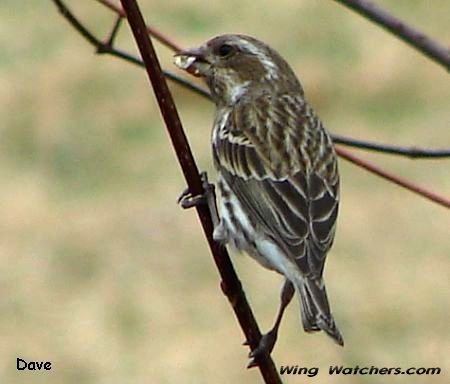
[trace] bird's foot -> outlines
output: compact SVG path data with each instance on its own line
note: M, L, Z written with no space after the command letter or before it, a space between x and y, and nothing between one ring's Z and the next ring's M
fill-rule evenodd
M250 362L248 363L247 368L252 368L258 366L258 361L264 356L270 355L273 349L277 339L277 329L273 329L262 336L257 347L249 353Z
M201 194L193 196L189 190L189 188L186 188L179 197L177 201L181 206L182 208L186 209L194 207L203 204L207 205L211 198L211 196L214 196L214 188L215 188L213 184L209 183L208 178L206 172L201 172L200 175L204 192Z

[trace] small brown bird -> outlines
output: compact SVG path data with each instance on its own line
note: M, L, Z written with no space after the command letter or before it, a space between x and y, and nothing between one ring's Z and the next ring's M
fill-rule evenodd
M275 343L281 318L295 291L299 295L303 327L306 332L324 331L339 344L343 346L343 340L332 316L322 276L327 253L333 244L339 199L339 179L336 155L331 138L314 112L305 99L302 87L289 65L277 52L262 42L247 36L230 34L213 38L199 48L187 50L176 55L175 64L193 75L205 78L216 106L216 113L212 133L212 144L214 163L218 172L219 218L214 230L214 239L246 252L263 266L286 277L281 296L281 304L273 329L264 335L258 348L250 356L271 351Z

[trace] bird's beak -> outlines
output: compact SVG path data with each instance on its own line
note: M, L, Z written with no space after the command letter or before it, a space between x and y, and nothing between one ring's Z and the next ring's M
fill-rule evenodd
M206 76L210 68L210 64L205 56L205 52L204 48L200 47L201 48L193 48L182 51L178 53L174 56L174 64L178 67L190 73L195 76L199 77Z

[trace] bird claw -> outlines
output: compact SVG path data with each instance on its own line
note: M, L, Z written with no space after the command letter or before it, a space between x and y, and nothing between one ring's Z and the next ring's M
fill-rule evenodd
M206 199L204 195L200 195L192 196L188 189L187 189L182 192L176 203L180 204L183 209L188 209L198 205L206 203Z
M262 336L257 347L253 350L249 352L248 356L251 360L249 362L247 366L248 369L258 366L258 361L264 356L270 355L270 354L274 347L275 343L277 339L277 333L273 330L270 331Z
M252 358L249 362L247 366L247 369L250 369L258 366L259 365L256 359L257 358Z
M214 185L208 182L207 172L201 172L200 175L202 181L202 185L204 190L204 193L197 195L193 196L190 192L188 187L182 193L177 200L177 203L180 204L183 209L187 209L202 204L208 204L208 196L214 193Z

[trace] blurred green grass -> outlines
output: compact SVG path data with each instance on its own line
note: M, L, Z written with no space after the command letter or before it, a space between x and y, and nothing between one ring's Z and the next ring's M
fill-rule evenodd
M143 71L112 58L93 55L93 50L60 18L51 2L20 2L5 0L0 5L0 180L0 262L3 273L0 278L0 381L10 383L114 383L118 382L197 383L261 382L257 372L244 370L247 351L240 345L243 337L218 286L218 280L194 213L181 211L174 202L184 185ZM333 309L346 340L346 348L338 349L322 335L306 336L300 327L297 302L289 308L274 355L277 363L321 368L314 382L330 383L326 368L333 364L389 366L440 366L444 372L436 377L414 376L394 378L398 383L448 383L450 335L448 331L449 305L449 212L341 161L343 198L337 238L325 272ZM309 99L331 131L388 142L422 146L450 146L450 86L447 73L386 33L331 1L319 2L309 0L204 2L182 0L174 2L141 1L148 20L185 46L196 45L216 34L236 32L254 35L276 47L294 67L302 81ZM269 328L278 303L279 277L262 269L246 257L235 256L236 266L263 330ZM209 138L213 106L176 86L171 86L201 169L210 169ZM444 43L450 40L448 0L429 1L378 1ZM450 184L448 161L413 161L362 153L365 158L448 195ZM70 2L90 25L105 36L112 17L94 2ZM15 370L15 358L52 360L54 369L49 373L20 373ZM378 383L379 376L332 378L335 383ZM171 54L158 46L164 65L173 70ZM134 43L124 30L119 41L134 50ZM284 377L286 383L302 382L303 377Z

